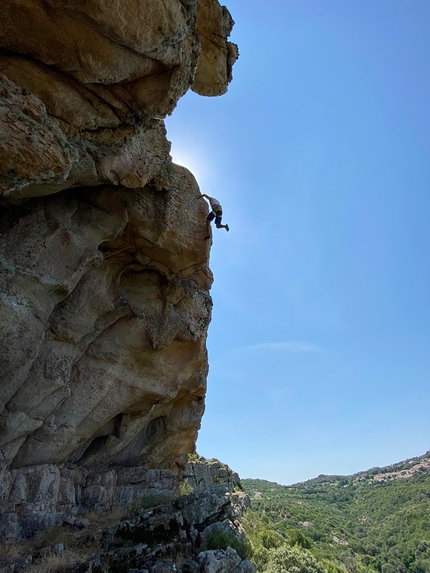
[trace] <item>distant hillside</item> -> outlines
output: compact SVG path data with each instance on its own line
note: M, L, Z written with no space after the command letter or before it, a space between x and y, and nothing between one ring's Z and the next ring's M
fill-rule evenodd
M265 527L276 532L286 539L297 540L298 544L308 548L321 559L327 559L349 573L369 572L392 573L430 573L430 451L425 455L382 468L375 468L349 476L329 476L321 475L314 479L290 486L284 486L263 480L248 479L241 481L252 502L251 520L261 520Z

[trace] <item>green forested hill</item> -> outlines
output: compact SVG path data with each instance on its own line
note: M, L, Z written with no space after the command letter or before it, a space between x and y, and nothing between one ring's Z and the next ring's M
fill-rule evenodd
M351 476L324 476L291 486L283 486L262 480L245 479L241 483L252 500L252 509L245 521L248 533L256 551L259 569L264 570L270 552L282 543L296 544L309 549L320 559L327 559L349 573L362 572L401 573L409 571L415 573L430 573L430 452L423 456L384 468L377 468Z

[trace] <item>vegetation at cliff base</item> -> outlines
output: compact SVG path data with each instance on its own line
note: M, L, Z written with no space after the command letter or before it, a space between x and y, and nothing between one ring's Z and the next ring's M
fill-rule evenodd
M244 524L254 552L253 559L259 571L267 573L281 573L319 571L316 565L306 565L306 560L315 559L319 567L330 573L344 572L349 573L430 573L430 453L423 456L384 468L377 468L351 476L324 476L291 486L285 486L262 480L242 479L242 484L251 499L252 509L246 514ZM301 558L302 566L281 567L280 562L291 554L291 548L296 548L295 559Z

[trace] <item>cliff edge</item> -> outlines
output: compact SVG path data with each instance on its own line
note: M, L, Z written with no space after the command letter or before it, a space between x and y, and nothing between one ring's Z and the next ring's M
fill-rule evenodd
M59 472L67 482L72 473L136 466L177 472L185 467L186 453L193 452L203 410L208 366L205 342L211 314L209 247L203 239L206 208L194 177L185 168L172 164L163 118L172 112L179 98L190 88L203 95L220 95L226 91L238 48L227 41L233 22L227 10L215 0L125 0L117 3L110 0L2 0L0 7L0 154L0 336L2 343L0 362L0 477L3 508L34 501L34 467L39 467L36 489L50 486L43 474ZM59 492L56 480L57 496L73 500L73 493Z

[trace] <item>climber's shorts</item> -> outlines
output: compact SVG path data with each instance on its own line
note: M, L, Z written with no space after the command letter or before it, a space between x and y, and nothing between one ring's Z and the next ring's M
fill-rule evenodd
M222 217L222 210L220 209L215 210L217 211L213 210L208 214L207 220L212 221L214 218L215 220L215 224L217 225L221 225Z

